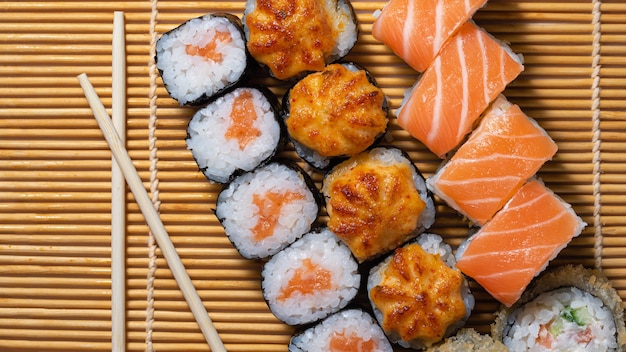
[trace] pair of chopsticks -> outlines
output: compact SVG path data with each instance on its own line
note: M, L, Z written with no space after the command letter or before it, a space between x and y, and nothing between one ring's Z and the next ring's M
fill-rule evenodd
M86 73L81 73L77 77L100 128L111 150L115 162L112 169L112 343L113 351L125 351L125 346L125 265L125 209L125 195L123 179L125 179L139 206L149 227L205 338L213 352L221 352L226 350L170 238L154 206L124 145L126 97L125 74L126 70L124 34L124 21L123 12L115 12L114 17L112 70L113 76L112 108L113 122L98 96Z

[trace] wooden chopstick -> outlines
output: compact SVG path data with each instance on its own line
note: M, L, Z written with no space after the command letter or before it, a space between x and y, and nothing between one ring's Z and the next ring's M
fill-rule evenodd
M97 121L112 152L122 171L127 183L137 202L144 216L146 221L156 240L171 271L189 306L205 338L213 352L225 352L226 350L187 272L161 220L148 195L127 151L123 145L104 106L100 100L86 74L82 73L77 77Z
M126 348L126 324L125 317L126 313L125 294L125 232L126 204L125 200L126 190L126 184L120 167L113 157L112 165L111 188L111 274L112 346L112 352L123 352ZM122 145L125 145L126 133L126 70L125 47L124 13L116 10L113 21L112 58L112 120Z

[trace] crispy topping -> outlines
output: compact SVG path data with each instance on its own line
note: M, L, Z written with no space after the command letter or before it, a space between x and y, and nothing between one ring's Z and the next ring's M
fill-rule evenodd
M364 70L352 71L340 64L331 64L321 72L308 75L294 86L289 93L289 117L286 122L289 133L295 140L327 157L340 156L353 156L363 151L372 144L386 130L387 122L387 114L383 108L384 96L382 90L370 83Z
M311 0L259 0L254 11L247 14L245 20L248 27L250 36L247 45L250 54L259 62L268 66L277 79L287 79L307 71L319 71L323 69L335 45L336 34L325 10L323 1Z
M425 252L418 244L411 244L396 250L388 266L381 275L381 282L370 290L370 297L383 316L382 328L388 332L394 331L399 334L402 340L407 341L418 339L428 346L442 339L448 327L463 318L467 314L461 293L462 277L460 272L449 267L438 256Z
M396 247L407 240L415 229L425 205L414 185L410 166L402 163L386 165L376 161L368 161L368 155L355 156L356 163L351 168L334 172L325 179L324 193L328 198L327 209L329 216L328 228L348 245L357 259L361 262Z

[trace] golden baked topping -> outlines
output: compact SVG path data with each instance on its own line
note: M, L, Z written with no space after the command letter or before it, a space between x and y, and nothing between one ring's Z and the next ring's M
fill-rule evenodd
M324 1L310 0L257 0L255 9L246 15L245 21L249 29L249 36L247 47L251 55L259 62L267 66L277 79L287 79L307 71L318 71L323 69L327 59L333 51L337 35L324 8Z
M386 164L369 158L368 154L364 153L353 158L354 162L344 162L324 180L324 194L328 198L327 207L329 218L327 226L332 231L349 246L356 258L361 262L392 249L403 243L412 236L425 205L414 185L410 166L404 163ZM347 166L342 169L342 164Z
M386 129L388 119L386 112L383 108L384 95L381 89L373 85L368 79L364 70L352 71L340 64L330 64L321 72L310 74L299 82L289 91L289 116L286 123L290 136L300 143L316 151L321 155L326 157L341 156L353 156L363 151L371 145Z
M428 253L416 244L410 244L395 251L388 266L381 275L381 282L370 290L369 294L372 301L380 311L383 317L382 327L386 332L394 331L405 341L419 339L424 345L429 346L443 338L447 328L464 317L466 312L461 290L463 280L460 272L449 267L436 255Z

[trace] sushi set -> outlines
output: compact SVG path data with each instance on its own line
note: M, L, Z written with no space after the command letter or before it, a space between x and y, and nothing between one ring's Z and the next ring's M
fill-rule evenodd
M472 16L487 2L391 0L373 13L372 36L417 72L415 82L393 114L376 78L356 61L344 61L357 42L359 23L349 0L279 2L248 0L241 18L229 13L208 14L185 22L158 38L155 60L165 88L178 105L197 109L187 128L187 146L208 182L224 185L215 203L215 213L235 249L245 258L261 263L261 291L273 316L288 325L297 327L289 344L288 351L336 351L355 346L368 351L392 350L392 345L419 350L444 348L458 339L476 339L464 326L476 304L468 280L480 286L504 307L489 337L477 335L476 349L484 343L518 351L618 351L626 349L626 332L621 299L602 274L578 266L563 274L545 273L551 262L587 225L568 203L546 186L537 173L558 151L558 145L541 126L502 94L524 70L524 58L475 23ZM406 151L394 145L388 124L395 118L399 127L443 161L433 176L425 178ZM436 220L436 200L454 209L467 223L467 239L454 249L438 234L428 233ZM549 275L565 276L571 279L528 298L530 285L554 284ZM268 86L254 87L264 80L286 85L281 101ZM363 328L348 325L351 314L367 321ZM276 155L293 150L297 157L281 161ZM359 293L367 297L368 304L356 299ZM588 287L584 281L605 283ZM319 189L313 178L322 177Z
M524 0L321 0L185 2L174 0L119 2L5 2L0 8L7 13L2 40L7 85L1 86L0 123L0 190L4 200L0 212L0 351L240 351L626 351L626 228L624 142L626 138L625 4L618 0ZM113 11L125 19L125 84L122 92L109 75L113 48L113 73L120 73L117 38L108 37ZM114 113L121 94L126 93L126 139L111 142L105 105ZM122 170L137 168L114 205L111 199L115 162L126 148ZM116 277L113 223L122 206L124 278ZM102 102L99 114L93 106L98 93Z

